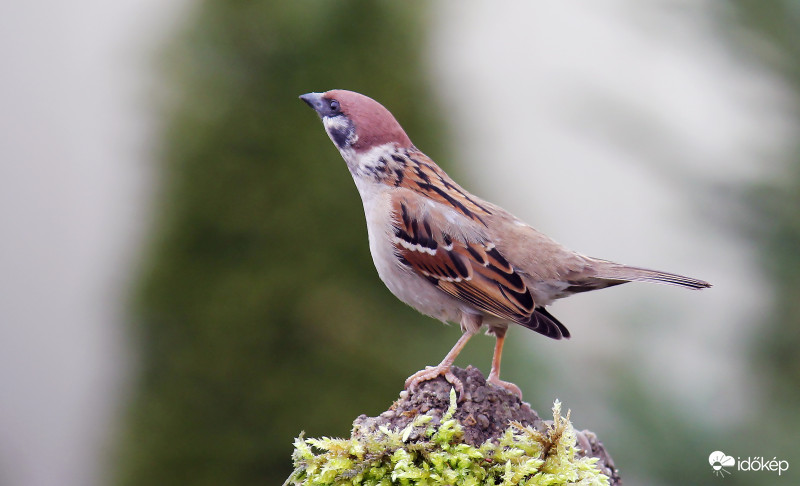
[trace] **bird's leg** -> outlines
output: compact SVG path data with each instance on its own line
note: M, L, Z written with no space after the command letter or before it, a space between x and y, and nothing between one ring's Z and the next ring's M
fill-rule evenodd
M520 389L513 383L503 381L499 379L501 359L505 336L506 329L495 329L496 341L491 370L487 382L488 383L507 389L522 399L522 394Z
M445 357L440 364L434 367L426 367L426 369L413 374L405 381L405 389L414 389L422 382L434 379L439 376L444 376L446 380L454 386L459 396L463 396L463 385L459 379L451 372L451 367L456 358L468 341L478 330L466 329L455 345Z

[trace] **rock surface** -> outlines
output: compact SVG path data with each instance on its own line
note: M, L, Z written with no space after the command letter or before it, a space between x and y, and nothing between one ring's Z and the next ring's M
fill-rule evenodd
M461 397L454 418L463 426L465 442L477 447L487 440L499 438L507 428L511 420L544 432L551 421L542 420L528 403L522 401L515 395L504 389L488 385L479 369L470 366L464 369L452 367L453 374L462 381L464 392ZM443 377L421 383L413 392L404 390L397 401L386 411L376 417L359 416L354 422L353 437L374 433L381 426L402 430L419 414L433 415L432 425L437 425L448 408L451 386ZM609 477L611 486L619 486L621 482L618 472L610 456L594 433L588 430L576 431L579 455L599 458L597 464L603 473ZM410 443L421 439L416 432L409 437Z

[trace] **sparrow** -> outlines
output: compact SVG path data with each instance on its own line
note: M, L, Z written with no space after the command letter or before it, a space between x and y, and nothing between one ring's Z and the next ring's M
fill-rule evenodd
M463 386L451 371L451 365L470 338L484 326L496 339L488 383L507 389L521 398L521 391L515 384L500 380L500 367L505 335L510 324L516 324L553 339L570 338L569 330L546 310L546 306L563 297L635 281L662 283L694 289L711 287L708 282L676 274L625 265L587 256L566 248L503 209L468 192L447 175L433 160L417 149L393 115L377 101L356 92L336 89L322 93L305 93L299 97L318 113L327 133L346 163L362 200L366 219L370 252L380 278L395 296L421 313L443 321L460 324L462 335L439 365L419 371L408 378L404 386L409 389L442 375L462 394Z

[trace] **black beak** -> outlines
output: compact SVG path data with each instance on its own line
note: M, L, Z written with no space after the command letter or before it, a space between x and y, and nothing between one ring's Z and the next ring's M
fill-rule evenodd
M324 101L321 93L312 93L314 92L305 94L299 96L299 98L309 105L312 108L321 116L322 116L328 107Z

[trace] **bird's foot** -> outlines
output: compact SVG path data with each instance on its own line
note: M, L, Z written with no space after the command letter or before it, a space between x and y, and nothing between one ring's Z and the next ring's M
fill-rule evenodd
M442 375L447 381L453 385L459 397L463 396L463 383L453 374L449 365L445 366L439 365L434 367L429 366L422 370L415 373L408 378L405 383L405 389L412 390L417 387L420 383L434 379Z
M496 386L503 388L509 391L514 394L522 400L522 393L519 387L512 383L500 380L498 376L490 374L489 378L487 379L487 383Z

